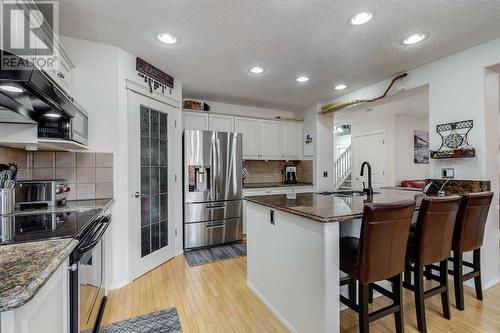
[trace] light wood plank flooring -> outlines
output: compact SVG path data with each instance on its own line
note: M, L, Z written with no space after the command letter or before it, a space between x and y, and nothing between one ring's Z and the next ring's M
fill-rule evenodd
M285 328L246 286L246 257L190 268L186 263L183 256L179 256L148 273L123 288L111 292L103 319L104 323L110 323L147 313L173 307L177 308L184 333L193 332L288 332ZM455 310L453 292L450 297L452 321L442 319L439 295L426 301L428 332L437 332L469 333L476 332L500 332L500 285L497 285L484 293L485 300L481 302L474 298L472 289L466 288L466 310L462 312ZM405 292L405 318L406 332L417 332L413 294ZM341 314L341 332L358 332L357 315L349 309ZM370 325L370 332L394 332L393 316L375 322ZM387 302L381 296L375 300L374 309L386 305Z

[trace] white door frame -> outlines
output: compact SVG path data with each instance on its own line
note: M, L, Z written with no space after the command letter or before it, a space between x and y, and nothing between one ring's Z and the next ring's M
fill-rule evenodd
M136 165L140 155L128 154L127 194L129 233L129 260L131 280L135 279L150 270L167 261L182 252L182 221L181 216L182 202L181 198L182 182L180 175L182 157L181 153L182 131L180 127L180 103L156 92L150 93L148 89L134 82L127 80L127 145L131 142L136 145L140 144L139 138L129 126L139 126L139 117L131 118L134 110L137 115L141 104L153 110L168 114L169 120L168 169L168 195L169 245L167 249L160 249L141 260L140 251L140 223L135 216L140 210L140 199L134 197L134 192L140 192L140 174L137 170L133 170L132 166ZM138 181L130 180L132 173ZM138 129L133 130L138 134Z

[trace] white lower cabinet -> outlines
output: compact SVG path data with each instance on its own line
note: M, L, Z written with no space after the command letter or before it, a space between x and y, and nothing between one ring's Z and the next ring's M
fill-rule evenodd
M69 333L69 274L68 267L69 259L66 259L34 297L26 304L18 308L8 311L0 313L0 333Z
M249 189L243 189L243 197L249 196L272 195L286 194L290 192L301 193L307 193L313 191L313 186L292 186L288 187L280 187ZM246 214L245 213L245 204L243 207L243 234L246 234L246 230L247 226L245 218Z

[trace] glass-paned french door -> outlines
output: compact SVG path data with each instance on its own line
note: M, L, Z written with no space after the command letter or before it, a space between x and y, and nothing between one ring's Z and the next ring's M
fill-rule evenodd
M168 115L145 107L141 105L140 116L140 160L141 170L140 174L141 182L141 258L164 247L168 246L168 136Z

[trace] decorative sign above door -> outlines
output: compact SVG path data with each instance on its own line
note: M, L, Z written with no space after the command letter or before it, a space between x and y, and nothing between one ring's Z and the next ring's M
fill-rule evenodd
M150 64L140 58L136 58L136 69L139 73L138 72L139 77L143 78L145 82L149 85L150 91L151 92L161 89L162 94L165 94L166 89L169 89L170 93L174 86L174 78Z

